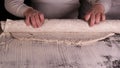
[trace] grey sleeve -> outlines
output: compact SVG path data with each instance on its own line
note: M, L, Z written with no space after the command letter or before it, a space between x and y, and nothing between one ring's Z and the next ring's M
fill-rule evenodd
M110 0L96 0L96 3L101 4L103 5L105 9L105 13L106 13L110 10L112 3L112 1Z
M24 4L24 0L5 0L5 7L7 11L16 16L20 17L24 17L24 13L29 7L30 9L30 7Z

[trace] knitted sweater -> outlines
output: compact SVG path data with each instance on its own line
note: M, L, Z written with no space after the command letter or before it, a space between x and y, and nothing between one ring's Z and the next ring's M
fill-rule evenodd
M32 7L37 10L41 12L45 15L46 18L76 18L78 15L78 9L80 6L79 0L31 0L32 2ZM8 11L14 15L20 17L24 17L24 12L29 8L31 7L29 5L28 7L25 3L24 5L24 0L5 0L5 6ZM111 5L111 0L99 0L95 2L98 3L102 4L105 8L105 12L107 12L109 9Z

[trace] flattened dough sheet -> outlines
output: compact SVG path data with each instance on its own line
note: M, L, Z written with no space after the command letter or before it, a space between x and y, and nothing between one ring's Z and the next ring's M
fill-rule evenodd
M5 34L6 33L10 33L11 36L19 40L33 40L33 41L35 40L45 42L51 42L62 43L62 44L64 43L68 45L79 45L83 44L84 45L89 44L93 42L97 42L97 41L108 37L114 35L114 33L120 33L120 21L118 20L109 20L105 21L100 24L93 27L89 27L87 22L83 21L84 20L72 19L74 20L70 19L65 19L67 20L59 19L52 19L50 20L45 20L45 22L42 27L38 28L33 28L30 26L28 27L26 26L24 21L22 20L17 20L15 21L11 20L7 20L6 23L2 23L2 28Z

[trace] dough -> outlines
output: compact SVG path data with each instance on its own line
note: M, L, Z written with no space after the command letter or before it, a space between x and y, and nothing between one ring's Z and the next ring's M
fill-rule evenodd
M93 27L89 27L87 22L83 21L84 20L74 19L64 19L66 20L62 19L53 19L49 20L45 20L45 22L42 27L38 28L32 28L30 25L28 28L23 20L17 20L15 21L11 20L7 20L5 24L1 26L4 26L2 27L5 33L6 32L63 32L61 33L66 32L81 32L79 33L84 32L93 32L91 33L96 32L111 32L120 33L120 20L109 20L105 21L100 24Z
M52 43L56 42L58 44L73 45L79 45L81 46L84 45L82 46L86 45L90 45L90 44L106 38L114 35L114 33L101 33L103 34L99 33L92 33L84 32L86 33L81 32L83 33L11 33L12 37L12 38L17 39L21 41L26 41L24 40L33 41L38 41L48 43Z
M104 22L103 22L100 24L93 27L89 27L87 23L87 22L81 20L75 19L71 20L73 19L65 19L67 20L59 19L61 20L56 19L53 19L49 20L45 20L45 22L43 26L39 28L32 28L31 26L27 27L24 22L23 20L15 20L17 21L9 20L5 22L7 23L2 23L2 28L5 33L8 33L9 32L13 39L14 38L20 40L26 40L30 41L29 40L37 41L48 42L46 43L51 42L55 42L59 44L74 45L86 45L94 42L98 42L97 41L108 37L114 35L114 33L120 33L120 27L119 27L120 25L119 20L108 20Z

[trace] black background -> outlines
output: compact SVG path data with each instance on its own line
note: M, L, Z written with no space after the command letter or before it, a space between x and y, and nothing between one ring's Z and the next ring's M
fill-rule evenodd
M4 5L4 0L0 0L0 20L13 19L13 20L16 19L22 19L20 18L15 16L6 11ZM80 0L81 5L79 9L79 18L82 18L86 12L84 11L87 11L90 6L92 6L88 3L87 2L86 0ZM30 0L25 0L25 2L24 3L30 6L31 2ZM89 7L85 7L88 6L89 6Z
M4 0L0 0L0 20L6 20L7 18L12 19L22 19L20 18L15 16L6 11L4 5ZM28 5L30 5L30 0L25 0L25 3Z

